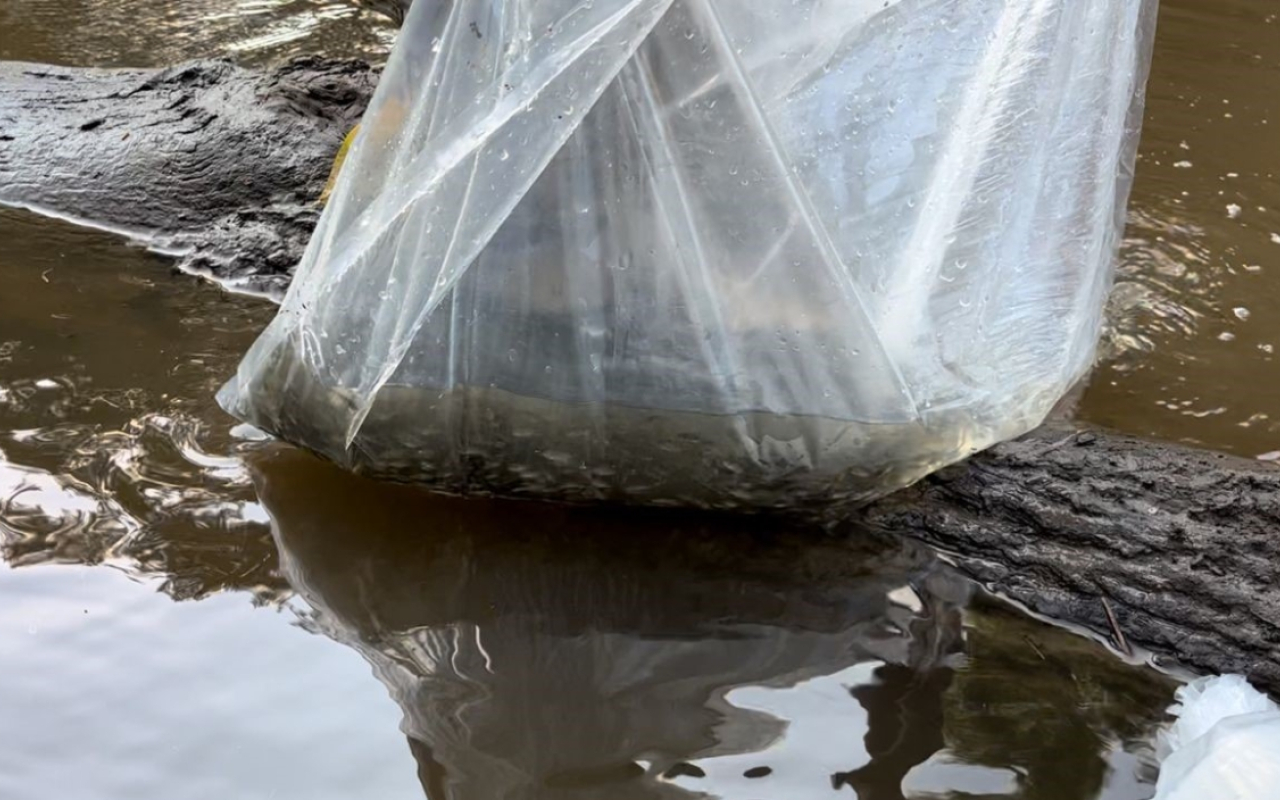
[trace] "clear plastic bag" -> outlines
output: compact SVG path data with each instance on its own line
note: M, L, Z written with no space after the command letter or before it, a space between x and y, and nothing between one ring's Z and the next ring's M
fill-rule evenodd
M278 316L220 395L229 412L358 471L452 490L745 508L819 507L871 498L1037 424L1091 364L1131 179L1155 0L443 0L414 5L334 193Z
M1171 710L1179 717L1161 741L1163 759L1155 800L1274 800L1280 797L1280 707L1250 686L1242 676L1230 675L1199 680L1178 690L1178 704Z

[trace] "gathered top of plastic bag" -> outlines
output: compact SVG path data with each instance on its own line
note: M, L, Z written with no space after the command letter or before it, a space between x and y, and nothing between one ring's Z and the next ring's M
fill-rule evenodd
M441 0L415 3L323 217L278 316L219 397L231 413L359 471L453 490L743 508L822 507L871 498L1035 425L1091 364L1130 185L1155 0Z
M1178 718L1161 740L1163 761L1154 800L1272 800L1280 795L1280 706L1250 686L1241 675L1228 675L1201 679L1177 690L1178 703L1171 710Z

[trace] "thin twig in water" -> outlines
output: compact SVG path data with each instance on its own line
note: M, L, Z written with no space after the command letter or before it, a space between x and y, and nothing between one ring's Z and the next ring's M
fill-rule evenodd
M1119 625L1116 617L1108 600L1105 596L1101 596L1102 603L1113 633L1114 640L1118 647L1128 656L1132 657L1133 653L1132 649Z
M1047 661L1047 658L1045 654L1037 644L1030 636L1024 635L1024 639L1027 643L1039 657L1043 661Z

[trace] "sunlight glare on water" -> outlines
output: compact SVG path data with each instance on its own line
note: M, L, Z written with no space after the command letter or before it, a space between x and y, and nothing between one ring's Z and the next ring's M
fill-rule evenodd
M398 712L355 654L330 646L298 626L291 608L256 608L236 593L180 605L155 589L154 581L135 582L118 570L93 567L18 569L0 578L0 661L4 675L0 698L0 796L8 800L159 798L308 798L373 797L388 800L421 797L411 770L400 769L407 750L397 728ZM361 758L349 755L357 742Z

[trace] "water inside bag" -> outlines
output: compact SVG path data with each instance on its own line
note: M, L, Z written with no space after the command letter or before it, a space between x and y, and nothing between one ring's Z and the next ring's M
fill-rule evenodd
M220 395L225 408L248 421L360 472L460 491L731 508L826 507L874 498L1036 424L1092 364L1131 177L1156 3L1145 0L803 0L460 0L415 5L282 310Z

